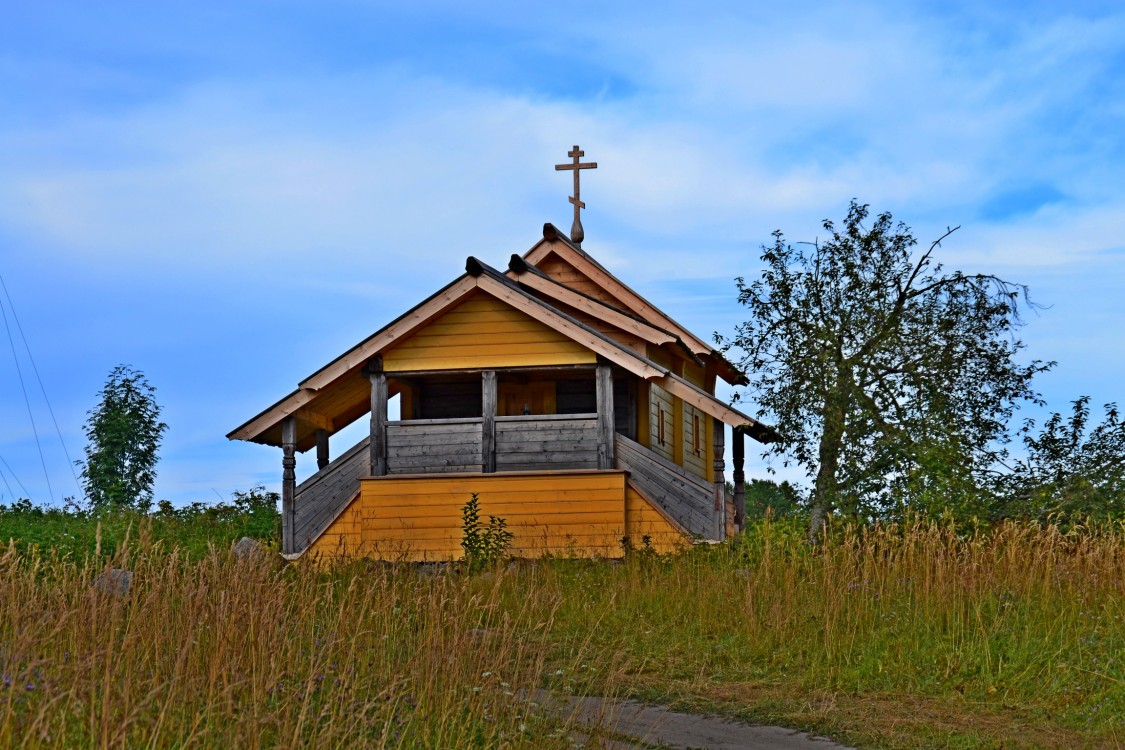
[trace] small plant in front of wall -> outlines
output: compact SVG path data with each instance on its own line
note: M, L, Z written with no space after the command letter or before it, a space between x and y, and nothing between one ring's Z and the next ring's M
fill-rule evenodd
M637 547L630 536L625 536L620 539L620 544L625 558L655 559L659 556L652 542L652 537L646 533L641 539L641 547Z
M470 574L493 566L506 558L513 536L512 532L507 530L505 518L489 515L487 525L482 524L479 517L479 499L477 493L472 493L471 498L462 508L462 540L461 545L464 551L465 568Z

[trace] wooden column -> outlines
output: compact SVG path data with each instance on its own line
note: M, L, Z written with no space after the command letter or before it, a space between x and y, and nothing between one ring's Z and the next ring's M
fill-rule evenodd
M734 428L732 432L733 483L734 487L735 527L738 531L743 531L745 524L745 478L744 467L745 433L741 428Z
M383 476L387 474L387 449L386 445L387 427L388 390L381 355L377 355L368 362L366 368L371 384L370 450L371 476Z
M282 482L282 519L283 523L282 546L282 551L287 554L295 552L294 531L295 527L296 461L295 455L296 441L296 417L288 416L282 420L283 477Z
M599 358L596 374L597 429L598 439L598 469L615 469L614 445L615 423L612 370L609 364Z
M326 468L330 462L329 453L329 440L327 430L323 429L317 429L316 434L317 466L319 471Z
M714 492L714 540L725 540L726 530L725 513L726 509L725 496L725 424L717 418L713 418L713 470Z
M482 371L482 473L494 473L496 469L495 419L497 411L497 381L496 372L491 370Z
M637 391L638 414L637 419L637 442L644 447L650 447L652 442L652 435L651 412L652 408L651 399L651 384L647 381L643 380L638 382Z

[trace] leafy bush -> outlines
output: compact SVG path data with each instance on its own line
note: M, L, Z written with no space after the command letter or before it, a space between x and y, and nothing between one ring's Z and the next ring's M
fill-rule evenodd
M462 526L463 534L461 545L464 550L464 560L469 573L491 567L505 558L513 536L512 532L507 530L505 518L489 515L488 525L481 525L479 518L479 499L477 493L473 493L470 500L462 507L463 522Z
M203 557L212 548L224 548L245 535L275 545L280 537L280 515L277 509L278 495L256 486L247 492L235 492L230 503L207 504L198 502L177 509L165 500L150 514L127 508L82 509L72 504L62 509L34 506L29 500L20 500L9 506L0 505L0 543L12 542L20 552L55 550L61 556L79 560L95 554L112 555L130 533L135 539L141 527L147 525L154 543L177 549L193 559Z

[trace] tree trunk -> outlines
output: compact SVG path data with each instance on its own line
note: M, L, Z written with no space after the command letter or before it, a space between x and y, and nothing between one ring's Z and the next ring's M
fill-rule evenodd
M833 404L825 408L823 431L820 439L818 472L816 477L807 538L809 544L818 544L822 539L828 513L834 508L838 490L837 473L844 432L845 410L842 405Z

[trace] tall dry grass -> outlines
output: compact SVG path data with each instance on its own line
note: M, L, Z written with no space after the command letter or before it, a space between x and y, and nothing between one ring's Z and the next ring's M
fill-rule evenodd
M725 710L805 724L797 697L826 692L887 700L935 699L945 711L963 712L901 730L902 716L826 719L819 726L880 747L1020 746L1012 727L1030 732L1024 745L1113 745L1125 739L1125 525L1062 528L1012 524L966 534L939 523L839 528L818 551L805 546L799 527L765 521L733 543L666 557L641 551L621 563L558 559L513 565L479 576L360 562L330 570L234 561L223 551L193 561L142 538L118 551L115 559L73 560L7 551L0 563L0 747L565 747L565 719L542 712L526 696L535 688L590 694L630 693L661 700L721 704ZM109 564L136 571L134 590L125 598L97 592L90 583ZM990 726L974 717L988 712L1013 719ZM769 713L784 698L794 710Z
M0 559L0 747L436 747L565 747L557 721L541 714L519 692L538 686L544 668L545 642L526 637L549 628L556 602L540 597L515 606L499 606L499 580L466 579L444 572L421 576L413 569L358 564L326 574L305 566L279 567L267 561L239 562L217 552L196 563L153 550L142 541L109 563L135 570L134 589L125 597L99 592L90 585L106 562L75 563L48 557L20 557L11 550Z
M1008 712L1022 721L1069 728L1114 745L1125 739L1125 523L1068 528L1011 523L962 535L950 524L921 520L903 526L843 527L832 534L823 548L812 550L803 542L803 528L763 521L733 545L703 550L672 560L643 556L618 570L542 568L537 586L564 598L553 633L557 641L581 642L584 652L612 660L617 674L608 681L625 689L641 687L653 698L675 699L716 693L715 685L757 685L757 693L783 687L806 694L828 691L853 696L919 696L953 700L966 711ZM860 728L860 736L877 736L876 727ZM605 689L594 680L587 689Z

